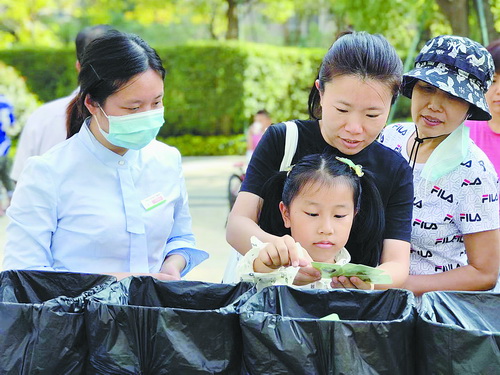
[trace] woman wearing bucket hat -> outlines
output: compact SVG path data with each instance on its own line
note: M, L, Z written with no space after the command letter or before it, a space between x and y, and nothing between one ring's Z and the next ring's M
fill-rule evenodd
M464 124L464 120L489 120L491 116L484 96L491 84L494 71L492 57L484 47L468 38L444 35L436 37L427 42L416 59L414 69L403 76L403 94L412 99L411 112L414 123L395 124L387 127L380 137L380 142L400 152L409 162L413 168L415 196L413 206L410 276L404 286L418 295L432 290L488 290L494 287L498 277L500 254L500 245L498 205L498 179L493 166L485 154L470 139L469 130Z

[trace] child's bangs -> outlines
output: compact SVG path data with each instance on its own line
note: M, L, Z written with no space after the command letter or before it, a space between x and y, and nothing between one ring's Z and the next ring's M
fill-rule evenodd
M308 192L315 193L327 187L348 186L352 189L354 194L354 187L352 183L351 179L343 175L337 176L333 176L329 174L323 173L320 171L314 171L314 173L304 179L299 189L299 194L303 194Z

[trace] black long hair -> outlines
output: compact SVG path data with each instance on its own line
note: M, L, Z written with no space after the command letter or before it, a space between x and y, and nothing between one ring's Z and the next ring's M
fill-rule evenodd
M490 53L492 55L495 67L495 72L496 74L500 74L500 39L497 39L489 44L486 48Z
M83 59L83 55L86 47L94 40L113 30L114 30L111 26L103 24L98 25L89 26L82 29L77 35L75 39L76 55L79 62Z
M335 76L353 75L363 79L374 79L386 85L391 89L393 95L392 104L395 100L399 92L403 71L403 64L394 47L380 34L370 34L366 32L349 32L341 35L332 45L322 60L317 77L319 81L319 90L324 91L326 83L330 82ZM309 94L308 108L310 119L321 119L320 95L314 83Z
M279 207L280 200L288 209L294 198L301 192L304 186L313 182L319 182L323 184L332 184L334 180L340 178L352 188L356 213L348 242L346 248L350 252L353 263L375 266L379 264L385 225L385 218L382 200L370 172L363 168L364 175L359 177L351 167L345 163L340 161L331 152L321 154L312 154L304 157L288 172L279 172L272 176L263 186L263 203L258 222L261 229L273 235L282 236L286 234L290 235L290 228L285 228Z
M111 95L116 92L133 77L150 69L159 73L164 80L165 71L160 58L154 49L148 45L145 41L136 35L113 30L94 40L85 48L81 62L81 68L78 78L80 89L78 94L69 105L67 111L67 138L77 133L80 129L84 120L90 113L84 104L85 98L88 94L96 102L102 106L105 100Z

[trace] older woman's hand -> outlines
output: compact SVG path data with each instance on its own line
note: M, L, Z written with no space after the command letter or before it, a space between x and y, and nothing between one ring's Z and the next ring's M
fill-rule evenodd
M362 281L361 279L355 276L351 277L340 276L338 277L332 277L331 286L333 288L359 289L364 290L374 290L374 284L367 282Z
M306 285L320 280L321 278L321 272L315 268L311 266L307 266L305 267L301 267L294 280L293 284L296 285Z

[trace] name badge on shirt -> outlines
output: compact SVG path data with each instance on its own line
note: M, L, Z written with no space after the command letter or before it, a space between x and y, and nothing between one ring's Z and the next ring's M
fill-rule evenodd
M141 201L142 206L144 207L146 211L148 211L166 202L165 198L161 192L158 192L142 200Z

